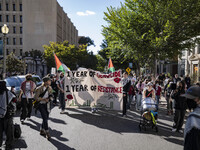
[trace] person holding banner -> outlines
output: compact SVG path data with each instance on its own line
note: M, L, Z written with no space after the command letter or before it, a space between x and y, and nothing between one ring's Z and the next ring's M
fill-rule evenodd
M127 108L127 102L128 94L131 84L131 82L128 77L128 73L126 71L125 73L124 71L122 80L123 90L123 114L122 115L123 117L126 116Z
M64 74L62 71L60 74L60 78L57 82L57 86L59 90L60 94L59 92L59 98L61 111L60 114L64 114L65 109L65 105L64 90L64 82L65 84Z

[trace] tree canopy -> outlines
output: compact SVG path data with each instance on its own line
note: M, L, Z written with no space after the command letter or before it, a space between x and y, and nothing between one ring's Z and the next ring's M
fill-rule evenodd
M200 1L196 0L130 0L125 0L125 3L121 3L121 7L117 8L112 7L108 8L104 18L107 22L108 26L103 26L103 31L102 33L106 40L108 45L105 51L109 49L110 55L113 55L117 58L123 57L123 59L132 59L139 66L146 64L153 64L156 59L162 60L166 58L171 59L176 58L181 51L187 48L193 47L196 42L200 42L198 36L200 32Z

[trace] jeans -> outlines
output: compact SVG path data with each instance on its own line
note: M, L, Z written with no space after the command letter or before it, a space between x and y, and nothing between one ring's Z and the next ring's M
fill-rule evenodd
M142 98L142 94L137 94L136 105L136 109L138 110L141 106Z
M6 141L5 143L7 148L11 148L12 147L12 143L14 139L14 132L13 123L13 119L12 117L8 119L4 118L0 118L0 147L2 146L3 140L3 131L5 131L6 137Z
M56 104L57 102L57 98L58 94L57 93L53 93L54 97L53 103Z
M128 94L129 98L127 105L127 109L130 109L131 103L133 99L133 95L129 95Z
M47 104L39 104L39 110L41 114L43 121L42 120L42 125L41 129L43 129L47 131L48 131L48 125L49 113L47 109Z
M168 112L173 110L172 105L172 101L170 101L170 96L166 96L167 106L167 108Z
M60 93L59 98L60 103L62 111L63 110L64 112L65 108L65 104L66 106L65 102L64 93Z
M158 109L160 99L160 95L156 95L156 100L157 104L156 107L158 111Z
M128 94L127 93L123 93L123 115L126 115L127 109L127 96Z
M32 107L32 99L28 99L28 101L26 98L22 98L21 104L22 108L21 117L20 115L20 120L25 120L27 116L28 117L30 118L31 117Z
M187 111L183 110L175 109L174 119L174 123L173 128L178 129L176 130L180 130L182 127L184 122L185 112Z

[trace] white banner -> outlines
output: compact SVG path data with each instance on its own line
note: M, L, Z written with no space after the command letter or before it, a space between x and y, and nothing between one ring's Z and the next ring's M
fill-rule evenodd
M110 109L117 110L122 110L123 96L123 89L121 81L121 71L117 71L113 73L109 74L103 74L97 71L91 70L89 70L85 69L87 70L66 72L65 77L65 99L67 102L67 107L93 107Z

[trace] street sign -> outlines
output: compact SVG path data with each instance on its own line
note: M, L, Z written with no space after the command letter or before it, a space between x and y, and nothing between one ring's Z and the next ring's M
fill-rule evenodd
M0 40L0 55L3 55L3 40Z
M131 70L129 67L126 69L126 73L127 71L129 75Z

